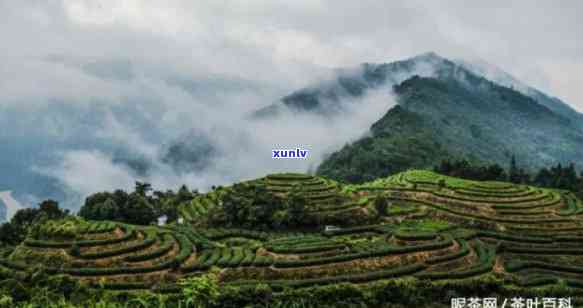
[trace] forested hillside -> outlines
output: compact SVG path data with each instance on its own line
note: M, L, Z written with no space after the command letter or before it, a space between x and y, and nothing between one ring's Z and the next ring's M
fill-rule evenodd
M453 159L466 158L470 160L507 166L513 154L530 171L559 162L580 162L583 155L583 132L569 120L538 103L533 99L518 92L463 71L451 75L449 71L445 71L436 78L413 77L394 87L399 103L371 127L372 135L347 146L332 155L319 166L318 173L336 179L355 182L361 182L412 168L432 168L445 158Z

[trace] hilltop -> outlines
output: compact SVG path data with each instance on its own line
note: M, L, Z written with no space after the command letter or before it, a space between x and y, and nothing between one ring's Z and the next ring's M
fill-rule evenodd
M430 169L446 159L468 159L480 164L498 164L507 167L513 154L526 169L531 170L559 163L579 163L583 154L583 137L582 116L559 100L551 98L532 88L514 88L515 83L506 80L505 86L478 75L464 66L432 54L378 68L377 79L382 80L382 86L391 88L399 103L370 126L370 135L345 146L340 150L330 154L318 168L318 174L338 180L361 183L413 168ZM430 74L412 76L398 83L391 82L388 77L393 75L393 69L398 63L414 73L418 65L430 63L433 70Z
M335 78L293 92L275 103L256 112L255 119L259 120L293 114L312 114L322 116L322 121L329 117L334 117L358 108L367 109L364 98L380 91L394 94L396 105L387 98L387 113L377 115L377 120L370 123L370 132L357 140L347 140L348 144L330 153L319 166L317 173L336 180L358 183L369 181L413 168L420 169L431 169L443 160L467 159L478 164L497 164L506 167L514 154L521 166L530 171L556 164L580 163L583 152L583 115L564 102L527 85L497 67L482 62L446 59L433 52L428 52L405 60L379 64L367 63L352 69L338 69Z
M341 183L324 178L301 174L276 174L226 187L218 187L212 192L195 196L180 205L179 214L185 223L160 226L139 226L110 221L87 221L77 217L49 221L31 228L26 240L13 250L5 252L0 260L0 277L14 286L17 281L30 282L31 275L46 275L82 284L92 290L106 290L113 294L131 294L143 290L164 294L183 294L183 278L214 276L221 287L214 305L238 307L258 303L301 303L307 306L347 306L351 303L364 303L372 307L394 303L410 306L431 302L449 305L449 297L528 296L572 297L581 301L583 263L580 258L583 227L583 203L570 192L501 182L479 182L444 176L429 171L412 170L359 185ZM335 228L323 229L333 223Z

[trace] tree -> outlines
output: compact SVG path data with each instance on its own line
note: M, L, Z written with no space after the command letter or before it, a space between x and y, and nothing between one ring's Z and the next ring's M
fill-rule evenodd
M575 165L571 163L567 167L563 167L562 163L558 163L557 165L550 168L541 168L534 178L535 179L531 183L538 186L556 188L568 190L575 192L581 191L581 182L583 178L578 177L576 171Z
M374 201L374 205L376 210L379 215L386 216L388 212L388 209L389 205L388 200L386 194L383 193L378 196L377 197Z
M239 184L234 185L227 193L221 196L222 207L213 213L210 218L211 223L216 225L225 224L228 226L234 226L252 228L267 228L280 222L281 214L276 215L277 211L285 210L285 205L283 199L269 192L263 185L249 184Z
M0 244L4 243L6 244L13 245L17 245L22 241L23 237L20 230L16 228L15 224L9 223L5 223L1 225L0 226Z
M136 192L128 194L122 190L117 190L113 193L107 192L101 192L87 197L85 203L78 214L84 218L90 220L111 220L129 223L145 225L149 224L155 221L159 214L154 207L154 199L146 195L145 191L149 191L149 184L140 184Z
M551 186L553 182L552 177L553 177L551 172L547 168L543 168L539 170L534 179L534 184L539 185L537 186L547 187Z
M494 164L489 166L486 168L486 174L483 179L484 180L498 181L502 181L506 179L506 173L504 169L499 165L498 164Z
M136 181L135 184L135 193L137 193L137 194L145 197L149 191L150 192L152 189L152 187L150 183Z
M217 274L210 273L202 276L186 278L179 281L179 285L181 286L183 295L186 299L186 307L208 307L216 305L220 294Z
M60 209L58 202L51 200L45 200L38 205L38 208L26 208L17 211L9 223L6 223L0 226L0 241L14 245L20 243L26 236L31 226L42 222L46 220L58 219L63 218L69 215L69 211Z
M69 211L67 210L63 210L59 208L59 203L56 201L49 199L44 201L39 204L39 208L40 212L46 214L49 219L55 219L64 218L64 217L69 215Z
M564 179L564 186L559 188L561 188L571 190L576 190L578 180L575 168L575 166L572 162L568 167L565 167L562 171L562 175Z
M446 180L444 178L440 178L438 181L438 187L441 189L445 188L447 185Z
M577 181L577 185L575 191L575 192L578 197L578 198L583 199L583 172L581 172L581 174L578 180Z
M577 195L583 197L583 173L578 177L575 164L571 163L564 168L562 163L558 163L554 166L542 168L532 177L526 170L518 167L516 157L513 155L511 159L508 175L505 170L497 164L486 166L474 166L468 163L464 160L452 162L448 160L442 161L440 165L434 167L435 171L445 175L461 177L467 179L485 181L483 180L508 181L519 184L526 184L543 187L564 189L572 191Z
M445 160L442 160L439 166L435 166L434 169L435 172L440 173L447 175L451 175L452 169L452 165L449 159Z
M242 222L245 218L245 213L241 210L250 206L250 201L244 198L241 192L241 184L234 184L232 192L225 195L222 200L223 207L224 217L227 223L230 223L238 221Z
M133 223L131 224L147 225L152 223L156 221L157 217L156 212L154 208L147 198L140 194L136 193L129 194L129 198L125 205L121 208L122 210L121 216L124 222Z
M522 168L521 167L518 171L517 182L514 182L520 184L525 184L530 182L530 177L528 173Z
M120 216L119 212L118 207L112 197L108 198L107 198L105 202L99 205L96 210L97 215L95 218L103 219L108 220L115 220Z
M452 162L448 160L443 160L440 165L434 167L435 172L450 176L459 177L466 179L484 181L493 181L495 180L502 181L507 179L505 171L502 167L497 164L483 166L477 165L473 165L467 160L464 159Z
M100 192L94 194L87 197L84 204L79 211L79 215L84 218L90 220L114 220L114 215L110 212L106 211L102 206L109 198L113 201L113 208L117 207L119 196L117 196L108 192Z
M513 183L519 183L521 182L521 178L519 172L516 161L516 159L515 155L512 155L510 164L509 175L508 180Z
M287 218L288 222L287 221L288 226L297 226L301 225L305 217L306 213L306 209L308 202L306 195L305 187L301 183L293 186L286 200L286 206L288 210L289 214Z
M18 210L12 218L10 222L13 226L20 230L23 230L28 228L28 226L32 225L34 222L39 212L39 210L34 208L27 208L19 210Z
M182 185L177 194L178 202L180 203L192 200L197 194L190 191L186 185Z

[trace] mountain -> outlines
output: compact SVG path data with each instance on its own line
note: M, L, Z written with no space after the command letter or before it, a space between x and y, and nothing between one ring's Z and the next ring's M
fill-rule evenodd
M303 89L283 98L281 103L259 111L257 115L266 116L284 108L299 112L312 112L329 115L341 109L346 97L365 96L369 90L386 87L395 93L398 104L390 110L371 126L371 135L363 138L330 155L319 167L317 173L331 178L353 182L362 182L412 168L431 168L445 158L468 158L474 162L508 164L512 155L516 156L520 164L528 170L560 162L580 162L583 154L583 127L580 120L583 116L561 101L522 84L509 75L498 71L489 75L497 77L498 82L489 80L483 76L477 66L450 61L431 52L406 60L387 64L364 64L361 71L352 71L353 75L339 74L338 78L322 86Z
M553 97L525 84L496 66L481 60L475 60L469 61L464 59L448 60L433 52L429 52L404 60L381 64L363 63L359 68L348 68L336 69L336 78L298 90L284 97L279 101L255 112L256 117L272 116L285 109L300 112L314 112L326 115L342 109L342 103L348 98L364 96L371 90L381 88L389 88L406 80L416 75L421 77L456 76L461 79L470 74L481 77L519 92L556 113L574 122L579 121L576 125L583 129L583 115L558 98Z
M457 63L477 75L481 76L501 85L511 88L521 93L534 99L539 103L547 107L553 111L569 119L579 125L579 127L583 128L583 114L579 113L566 103L558 98L550 96L536 89L525 84L496 66L481 60L477 60L469 61L461 59L454 61Z
M175 171L179 173L181 172L200 171L204 170L210 166L213 156L218 154L218 150L212 140L207 136L201 133L193 132L189 132L188 134L172 141L164 152L162 161L172 166Z
M296 112L311 112L323 115L330 115L343 110L343 102L350 98L361 97L365 95L371 90L383 87L390 87L403 81L414 75L425 76L433 76L436 65L443 60L434 53L430 52L402 61L398 61L386 64L379 64L365 63L356 68L337 69L335 79L324 81L319 84L296 91L284 97L279 101L255 112L254 116L258 118L273 116L287 109Z

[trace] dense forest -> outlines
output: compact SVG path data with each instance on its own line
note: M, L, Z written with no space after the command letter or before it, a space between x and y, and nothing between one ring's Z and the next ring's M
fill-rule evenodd
M583 171L578 176L576 167L574 163L564 165L560 163L549 168L545 167L532 174L519 167L516 159L513 155L507 170L497 164L488 165L474 164L465 159L452 161L448 160L443 160L439 165L434 167L434 171L442 174L466 179L482 181L506 181L517 184L525 184L535 186L568 190L578 195L580 198L583 197Z
M583 154L583 130L580 120L571 120L569 116L555 111L556 107L540 96L532 97L512 87L503 86L477 75L450 61L434 56L429 56L438 68L432 77L413 76L393 86L397 104L370 126L370 133L332 153L318 167L317 174L343 182L362 183L410 169L429 169L447 159L457 160L467 159L473 163L507 165L513 154L520 159L521 164L527 172L533 173L539 169L562 162L579 162ZM579 113L572 111L573 116L578 117ZM379 68L379 74L383 74L383 70ZM562 146L550 146L558 143Z

